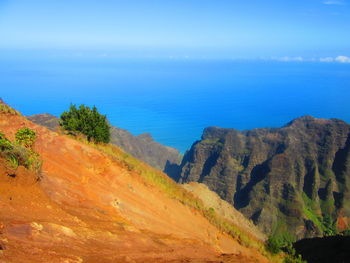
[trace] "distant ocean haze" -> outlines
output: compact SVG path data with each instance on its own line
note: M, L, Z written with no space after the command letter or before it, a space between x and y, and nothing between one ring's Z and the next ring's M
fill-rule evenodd
M58 116L69 107L69 103L94 105L109 118L111 124L128 130L136 135L146 132L151 133L155 140L165 145L176 148L183 152L189 148L193 142L199 139L204 128L210 126L236 128L241 130L262 127L276 127L284 125L292 119L304 115L311 115L322 118L338 118L350 122L350 64L299 62L236 61L224 60L159 60L145 59L135 60L67 58L53 59L7 59L0 61L0 77L1 97L8 103L26 115L42 113L50 113Z

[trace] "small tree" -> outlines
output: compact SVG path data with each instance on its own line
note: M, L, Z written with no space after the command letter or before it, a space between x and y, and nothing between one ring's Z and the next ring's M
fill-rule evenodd
M26 147L26 148L30 148L32 147L34 143L36 138L36 132L28 128L23 128L18 130L15 136L16 140L17 143Z
M110 128L106 116L100 114L95 106L92 109L84 105L80 105L78 109L73 103L69 110L62 113L60 123L63 128L70 133L75 135L78 133L84 134L89 141L94 141L98 143L100 142L107 143L110 141Z

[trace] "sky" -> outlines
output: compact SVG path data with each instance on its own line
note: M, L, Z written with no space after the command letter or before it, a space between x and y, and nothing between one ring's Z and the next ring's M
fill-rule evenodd
M61 54L68 50L77 55L89 53L103 56L123 54L131 54L135 56L200 57L241 58L274 58L287 60L315 59L327 61L346 61L350 56L350 0L198 0L38 0L0 0L0 52L31 50Z

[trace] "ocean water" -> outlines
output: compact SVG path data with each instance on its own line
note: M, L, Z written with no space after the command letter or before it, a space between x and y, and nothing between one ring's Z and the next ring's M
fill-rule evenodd
M69 107L70 103L94 105L107 116L113 125L126 129L136 135L149 131L156 141L184 152L190 147L192 143L200 138L204 128L210 126L228 127L242 130L260 127L279 127L293 119L305 115L310 115L322 118L340 118L350 123L350 64L298 62L239 61L221 60L178 60L134 59L82 58L18 59L5 58L0 61L0 97L26 115L49 113L58 116Z

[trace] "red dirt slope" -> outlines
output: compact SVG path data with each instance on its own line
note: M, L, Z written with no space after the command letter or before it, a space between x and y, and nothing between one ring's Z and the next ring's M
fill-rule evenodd
M29 127L37 132L37 140L34 148L43 158L42 179L38 181L36 175L22 167L13 172L0 158L0 262L13 263L89 263L144 262L269 262L255 250L243 247L234 239L220 231L211 224L198 212L165 195L161 190L149 184L137 173L129 170L95 148L32 123L23 117L0 113L0 130L12 141L18 128Z

